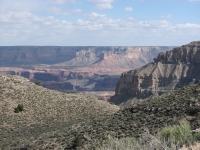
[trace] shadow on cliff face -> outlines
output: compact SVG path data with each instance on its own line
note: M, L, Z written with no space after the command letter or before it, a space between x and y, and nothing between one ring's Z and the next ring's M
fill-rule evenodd
M191 84L195 84L200 82L200 69L199 64L195 63L194 64L190 64L189 67L188 72L187 70L187 74L184 78L183 75L177 84L175 88L175 89Z

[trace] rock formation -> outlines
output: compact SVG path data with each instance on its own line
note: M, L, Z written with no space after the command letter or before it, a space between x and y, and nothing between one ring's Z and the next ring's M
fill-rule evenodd
M125 102L130 99L141 99L146 98L150 96L154 96L159 95L187 85L191 83L196 83L200 81L200 41L196 41L180 47L177 47L172 50L160 53L156 59L152 62L140 68L126 72L122 73L121 77L116 86L115 92L115 96L111 98L111 101L117 104L121 104L119 103Z
M161 52L171 49L173 47L163 46L129 47L114 47L110 46L102 47L87 46L83 47L82 46L78 47L74 46L73 47L67 46L0 46L0 73L6 74L19 75L28 78L32 81L39 80L44 86L52 89L61 88L57 90L65 90L86 91L91 90L95 91L98 90L114 91L115 86L118 79L121 73L128 70L139 67L148 63L152 61L154 57L158 55Z
M171 49L173 47L165 46L133 47L115 47L109 46L105 47L101 47L85 46L86 47L78 46L21 46L0 46L0 66L5 66L9 67L14 66L25 66L30 68L31 65L38 65L45 64L52 65L57 67L62 66L76 67L81 66L92 66L96 63L95 67L100 65L104 67L104 66L111 67L115 66L126 67L132 67L139 66L142 64L147 63L153 59L158 53Z

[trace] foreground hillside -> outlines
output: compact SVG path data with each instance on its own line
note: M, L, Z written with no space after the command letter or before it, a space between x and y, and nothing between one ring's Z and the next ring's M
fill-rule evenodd
M13 136L17 136L15 132L15 128L10 128L10 130L6 130L5 125L2 125L3 129L7 131L6 133L4 132L0 135L4 138L7 134L7 145L3 145L8 148L18 148L41 149L69 149L73 146L74 140L79 136L82 140L83 144L81 149L90 149L92 144L98 141L105 140L108 135L119 138L130 137L139 138L146 128L150 129L150 133L154 133L158 131L165 126L176 125L180 124L181 121L185 120L185 119L189 121L193 130L200 128L200 84L191 85L161 96L147 99L139 102L138 103L127 108L122 109L114 114L111 114L107 116L101 116L91 120L77 122L74 124L56 124L57 129L54 124L49 124L56 130L52 131L42 128L45 132L36 136L28 134L25 139L21 137L17 138L13 141L8 139L8 134L10 139ZM3 120L4 124L12 123L12 121ZM28 129L24 131L31 131L31 125ZM21 115L22 116L27 112L22 112ZM47 111L52 114L52 111ZM18 115L14 113L15 117ZM38 115L37 111L35 115ZM21 123L19 119L18 123ZM15 123L15 127L18 125ZM8 144L9 142L12 144Z
M20 140L23 144L23 140L37 136L41 135L40 134L60 129L70 124L73 124L103 115L108 114L114 113L120 109L116 106L112 105L107 102L99 100L93 96L85 94L69 94L53 90L46 89L42 87L30 82L26 79L22 77L17 76L5 75L0 75L0 147L6 145L13 146L11 143L15 141ZM24 111L18 113L14 113L14 108L16 108L19 104L23 104L24 108Z

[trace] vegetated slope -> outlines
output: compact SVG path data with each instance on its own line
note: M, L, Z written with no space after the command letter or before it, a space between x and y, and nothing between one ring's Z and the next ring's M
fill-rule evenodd
M183 46L175 48L169 51L161 52L156 59L152 62L142 67L122 73L122 74L116 86L115 92L115 96L110 100L116 104L119 104L128 100L132 98L139 99L146 98L153 95L154 96L159 95L190 84L191 83L198 83L200 79L200 59L199 61L200 55L200 41L195 41Z
M147 99L139 102L129 107L125 108L121 110L116 113L109 116L99 117L93 120L85 122L82 122L72 126L66 126L62 128L58 131L50 132L42 135L38 137L34 137L30 143L30 138L28 141L24 141L24 145L28 148L32 149L37 148L37 149L41 148L50 147L54 149L58 147L68 149L72 147L75 137L79 136L83 139L83 144L82 149L91 149L90 145L94 142L98 140L104 140L109 135L120 138L127 137L134 137L139 138L142 133L143 133L145 128L149 129L151 133L155 133L158 130L165 126L174 125L179 124L182 120L187 119L191 124L192 129L200 128L200 84L197 84L184 87L175 91L156 97Z
M30 82L29 80L22 77L9 75L0 75L0 146L7 143L11 143L17 139L24 139L30 138L43 133L48 132L62 128L67 125L83 121L103 115L108 114L114 113L120 109L117 106L109 104L108 102L99 100L95 97L90 95L84 94L70 94L52 90L47 89ZM19 105L17 104L23 104L25 110L19 113L14 113L14 109Z

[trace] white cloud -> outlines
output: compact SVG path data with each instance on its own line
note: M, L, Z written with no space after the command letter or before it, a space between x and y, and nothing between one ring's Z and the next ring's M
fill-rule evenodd
M101 13L103 14L93 12L80 17L80 18L75 21L68 21L66 16L64 20L56 18L58 15L53 14L66 14L71 15L83 12L81 9L77 9L65 11L59 7L52 7L47 10L53 13L46 17L41 17L38 15L36 15L29 10L35 9L35 8L26 3L21 6L28 6L25 8L20 10L19 8L14 9L14 6L18 6L17 4L12 6L13 8L0 6L0 35L4 38L1 38L1 45L76 45L132 45L147 45L153 43L157 43L162 46L162 39L164 44L166 40L170 39L169 41L176 43L186 41L187 38L189 43L191 41L188 39L199 39L200 28L200 24L189 23L183 24L174 24L169 20L142 20L138 22L133 17L129 17L124 19L114 19L105 14ZM105 4L104 2L96 1L98 5L99 4ZM170 18L170 15L166 15L165 18ZM173 43L168 44L173 46Z
M111 9L114 7L110 4L116 0L87 0L88 2L97 3L98 3L95 7L96 9L101 10L107 9Z
M200 1L200 0L188 0L191 2L195 2Z
M0 33L3 36L5 36L5 40L8 39L14 39L16 40L12 42L14 43L17 42L18 44L27 42L31 43L30 41L34 42L34 41L42 44L41 42L45 39L49 39L52 34L57 35L61 35L66 34L74 30L72 28L72 23L65 21L64 22L57 20L52 16L46 17L47 18L41 17L39 17L27 12L11 12L9 13L0 15L0 28L2 29ZM40 39L41 41L38 40Z
M172 19L174 16L171 14L169 14L165 16L161 16L162 19L166 18L167 19Z
M76 9L69 11L66 12L62 11L62 9L58 7L51 7L47 9L47 12L52 13L58 15L74 15L82 12L82 10L80 9Z
M44 0L44 1L53 3L58 4L64 4L66 2L70 2L75 3L77 1L75 0Z
M192 29L200 29L200 25L198 24L187 23L185 24L177 24L175 27L175 28L180 30L181 29L187 29L185 30Z
M61 14L62 12L62 10L58 7L51 7L47 9L48 12L56 14Z
M2 1L4 0L0 0L0 14L4 12L23 12L21 11L25 12L36 11L38 10L38 8L36 4L35 1L30 1L32 2L25 0L17 0L19 1L8 0Z
M76 28L77 26L78 30L84 31L86 30L93 31L110 32L108 33L115 31L115 32L118 31L129 30L131 27L132 26L132 22L128 21L126 21L118 19L112 19L105 14L99 14L94 12L90 14L89 14L86 20L78 19L76 23Z
M132 20L131 21L136 19L133 17L128 17L128 20Z
M128 12L134 11L133 10L133 8L131 7L126 7L124 10Z
M169 22L165 20L153 20L149 21L142 21L137 24L142 28L149 29L159 29L164 28L162 29L167 29L171 28L171 26L170 22Z
M99 3L111 3L115 1L113 0L87 0L88 2Z
M75 9L71 12L75 13L79 13L83 11L80 9Z
M99 3L101 4L97 4L95 7L96 9L101 10L108 9L112 9L114 7L109 3Z

